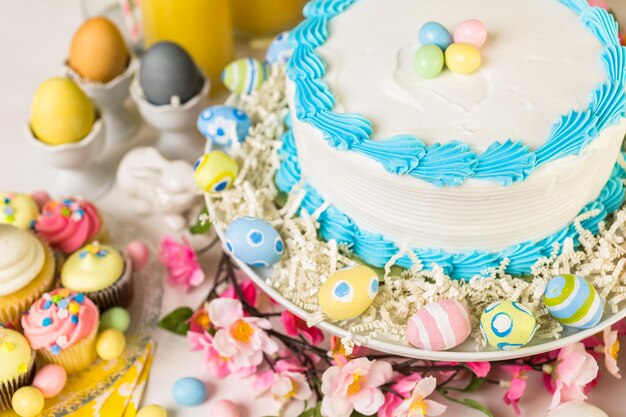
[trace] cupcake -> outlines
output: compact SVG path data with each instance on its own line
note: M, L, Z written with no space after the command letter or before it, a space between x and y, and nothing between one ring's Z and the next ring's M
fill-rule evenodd
M132 273L132 261L115 248L95 242L85 246L68 257L61 270L61 285L69 290L83 293L91 299L102 312L116 306L127 307L132 300L133 290L131 277Z
M91 203L85 200L68 198L61 200L51 200L44 204L42 211L35 224L35 229L38 235L55 249L65 254L70 254L76 251L89 242L102 238L104 234L103 221L97 208Z
M83 294L64 289L58 289L52 292L45 294L33 304L29 311L23 316L21 322L24 333L32 348L36 350L39 357L46 363L62 365L68 373L77 373L89 367L96 360L96 339L99 323L99 313L94 303Z
M55 262L52 250L43 242L31 233L10 225L0 224L0 323L8 327L18 326L21 314L27 310L33 302L52 287L54 279Z
M0 410L11 410L11 400L14 393L20 388L31 384L35 373L35 353L31 348L26 338L16 331L0 328Z
M37 204L31 196L24 194L3 192L5 193L0 193L0 224L8 224L24 230L31 230L39 214L39 208Z

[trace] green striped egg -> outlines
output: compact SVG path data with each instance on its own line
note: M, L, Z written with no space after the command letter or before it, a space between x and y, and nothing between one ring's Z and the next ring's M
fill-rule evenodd
M544 302L550 314L558 321L567 326L580 329L586 329L594 327L601 321L604 310L604 304L602 299L593 286L583 278L576 275L568 274L564 274L555 277L550 280L547 285L544 294Z
M222 80L225 86L232 92L238 94L251 94L260 89L267 78L267 70L264 64L257 60L252 58L244 58L235 61L228 65L224 70L222 74Z

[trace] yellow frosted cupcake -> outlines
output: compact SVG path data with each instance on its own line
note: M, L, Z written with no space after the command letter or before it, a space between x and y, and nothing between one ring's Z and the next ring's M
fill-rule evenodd
M131 277L132 273L132 263L129 257L125 256L115 248L95 242L82 248L68 257L61 270L61 283L63 287L86 295L94 302L101 312L116 306L127 307L132 300L133 290Z
M49 246L32 234L16 227L0 223L0 322L7 327L19 326L19 320L22 313L28 310L31 304L44 293L51 288L54 278L54 270L55 262L53 254Z
M35 369L35 355L26 338L16 331L0 328L0 410L10 410L12 394L20 388L31 384L34 377Z
M39 208L38 206L31 196L25 194L5 192L0 194L0 223L14 226L24 230L31 230L33 227L35 222L39 215Z

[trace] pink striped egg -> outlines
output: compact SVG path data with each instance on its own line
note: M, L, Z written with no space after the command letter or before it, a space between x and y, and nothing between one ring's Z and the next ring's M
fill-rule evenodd
M442 351L450 349L459 345L467 339L471 331L471 322L469 310L463 303L455 300L442 300L436 302L430 303L418 310L416 314L412 316L407 325L407 337L409 342L417 348L430 351Z

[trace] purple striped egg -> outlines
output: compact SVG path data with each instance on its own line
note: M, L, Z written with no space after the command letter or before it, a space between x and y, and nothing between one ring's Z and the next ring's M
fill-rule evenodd
M442 351L450 349L459 345L465 341L469 336L471 331L471 322L469 310L463 303L455 300L443 300L431 303L418 310L416 314L412 316L407 325L407 337L409 342L417 348L430 351Z

